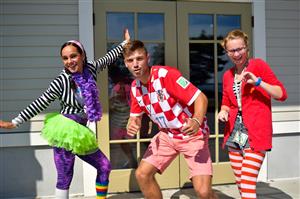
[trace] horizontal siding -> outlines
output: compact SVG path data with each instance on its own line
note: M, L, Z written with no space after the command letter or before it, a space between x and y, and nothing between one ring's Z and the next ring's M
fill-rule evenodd
M272 117L274 122L291 121L300 121L300 112L298 111L288 111L286 112L274 112L272 113Z
M10 101L12 101L18 99L21 101L26 100L26 101L30 100L35 96L37 97L41 95L41 91L42 92L45 90L43 89L40 90L36 89L30 89L26 90L23 89L19 90L5 90L6 94L5 96L1 96L1 100L3 100L3 102Z
M10 57L0 58L0 63L4 63L2 68L0 69L20 69L18 68L22 67L22 69L36 68L36 69L41 68L56 67L63 68L63 65L61 60L59 56L51 57L35 57L37 56L29 57L23 57L17 56L19 57ZM58 51L57 54L59 53Z
M16 26L33 25L47 26L52 25L56 26L59 25L64 25L67 23L70 25L77 25L76 22L78 21L76 15L64 15L66 14L60 15L59 14L53 15L44 15L46 14L40 15L36 14L32 15L28 15L17 14L13 15L7 15L1 20L0 25ZM60 20L64 17L64 21Z
M300 130L298 125L300 120L300 112L299 108L300 104L299 96L300 96L299 90L300 80L300 64L299 60L300 50L300 1L296 0L266 0L266 34L267 60L277 77L282 81L286 88L288 93L288 98L284 103L273 100L273 107L277 107L277 109L273 110L273 119L277 134L278 133L283 133L285 127L287 132L296 132ZM277 110L279 107L285 107L284 111Z
M5 40L2 41L0 45L4 47L18 47L22 45L24 46L31 47L38 47L42 45L57 47L59 49L61 44L65 41L70 40L70 37L78 37L78 35L74 33L69 33L66 35L60 35L56 36L56 35L47 36L46 40L44 36L28 35L27 37L26 35L12 36L6 36Z
M19 55L19 54L23 56L21 57L36 57L34 56L41 57L56 57L60 54L56 51L58 51L60 50L54 47L48 46L32 47L28 47L24 46L22 47L5 47L2 56L9 58L10 57L15 57ZM30 50L27 49L31 48L30 49Z
M12 77L15 79L23 79L21 78L28 79L35 79L36 77L44 79L51 77L55 77L58 72L58 71L62 70L62 67L47 67L43 68L36 68L38 69L30 68L26 68L22 69L22 73L19 72L19 69L15 69L13 68L11 69L7 68L3 69L3 73L7 75L2 79L8 79L6 78Z
M65 41L73 39L78 39L79 35L78 14L78 0L1 0L0 18L1 16L0 25L0 88L0 102L1 112L0 119L9 120L13 118L30 103L38 97L46 90L50 82L60 73L63 68L62 62L60 58L60 47ZM13 130L13 132L26 133L40 132L42 126L44 115L47 112L59 111L59 102L54 102L46 111L35 117L29 122L23 124L20 128ZM1 132L8 131L2 129Z
M295 67L295 65L290 65L290 66L286 64L282 65L277 64L275 65L276 64L272 65L273 70L277 72L275 73L280 76L287 76L291 75L292 72L293 76L297 76L296 77L300 75L300 71L299 68Z
M292 38L296 40L297 38L299 41L299 29L295 28L293 29L277 28L268 28L266 34L267 38L270 38L275 39L273 38L283 39L283 40L287 38L291 39Z
M268 53L273 56L283 56L288 58L289 57L295 57L299 56L299 48L291 46L283 46L279 47L279 46L277 47L269 46L269 50Z
M283 19L277 20L279 19L273 19L273 18L269 20L268 24L266 24L266 28L272 28L276 29L278 25L278 23L280 23L282 28L291 29L295 29L299 27L299 21L297 19L281 20Z
M291 11L298 11L299 13L299 1L297 0L266 0L266 9L267 11L272 10L282 10L290 12Z
M26 15L31 15L33 14L41 16L42 15L59 15L63 14L68 15L77 15L78 13L77 7L73 6L75 1L57 1L59 5L59 6L53 1L31 1L33 2L27 1L26 3L22 0L17 3L13 1L6 1L6 3L2 5L3 10L0 12L6 15L20 15L18 14Z
M272 54L269 54L268 58L271 58L268 61L268 63L272 66L276 65L281 66L294 66L295 68L295 65L300 65L296 63L299 63L299 57L289 57L289 59L283 59L282 57L272 56Z
M281 40L270 38L268 40L268 46L277 47L283 47L287 46L285 47L298 48L299 46L299 45L296 41L295 43L295 39L291 38L286 38L283 40Z
M4 25L6 26L0 26L2 30L1 29L2 35L1 36L7 37L16 36L25 36L23 35L30 36L54 36L52 35L61 36L73 36L74 34L78 35L78 26L74 25L64 24L66 25L33 25L30 24L26 25L18 25L10 26ZM44 38L47 39L47 37Z

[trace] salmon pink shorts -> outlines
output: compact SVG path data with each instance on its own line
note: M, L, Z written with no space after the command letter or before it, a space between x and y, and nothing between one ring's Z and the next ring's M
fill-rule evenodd
M164 171L177 156L181 153L184 157L188 165L190 174L189 178L200 175L212 175L212 163L210 154L208 146L208 136L203 137L203 135L197 136L193 136L188 138L182 139L175 139L170 137L166 132L160 132L153 137L150 144L143 157L143 160L149 163L158 169L160 174L164 172Z

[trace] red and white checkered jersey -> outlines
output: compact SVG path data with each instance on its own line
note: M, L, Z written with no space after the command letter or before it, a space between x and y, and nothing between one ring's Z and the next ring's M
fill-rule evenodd
M193 103L200 93L201 91L181 75L181 73L175 68L167 66L152 66L148 83L145 85L138 80L134 80L132 83L131 92L131 100L132 100L130 112L130 116L139 116L145 113L159 126L162 131L166 131L172 137L180 139L183 139L189 136L182 133L180 129L182 128L185 122L184 118L189 118L193 116L194 108ZM199 130L199 135L208 133L209 131L206 116Z

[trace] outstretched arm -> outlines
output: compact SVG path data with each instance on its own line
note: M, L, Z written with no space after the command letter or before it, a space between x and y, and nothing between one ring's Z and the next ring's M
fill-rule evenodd
M124 41L114 48L107 53L104 57L100 58L97 60L93 61L89 61L89 62L93 67L94 65L94 70L97 71L105 69L108 66L115 62L122 53L123 52L123 48L130 40L130 35L128 29L125 29L124 32Z
M18 127L16 125L11 122L4 121L0 120L0 128L12 129Z
M14 118L11 122L8 122L0 120L0 128L12 129L17 127L23 123L29 120L47 108L50 104L52 102L60 97L60 81L57 77L56 79L52 81L49 87L40 97L35 100L30 104L22 111L20 112L18 116Z

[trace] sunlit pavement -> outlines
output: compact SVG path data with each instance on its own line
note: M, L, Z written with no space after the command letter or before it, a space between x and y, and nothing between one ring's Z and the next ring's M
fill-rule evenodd
M267 182L267 183L263 182L259 182L257 186L258 199L300 199L300 178L296 178L294 179L290 179L274 181ZM184 189L171 189L162 191L164 199L195 199L197 198L192 188L186 188ZM229 184L227 185L217 185L213 186L213 189L219 197L219 199L235 199L239 198L239 194L235 184ZM139 192L133 193L125 193L111 194L107 197L110 199L144 199L143 195ZM77 196L70 198L79 199L92 199L96 197L83 197Z

